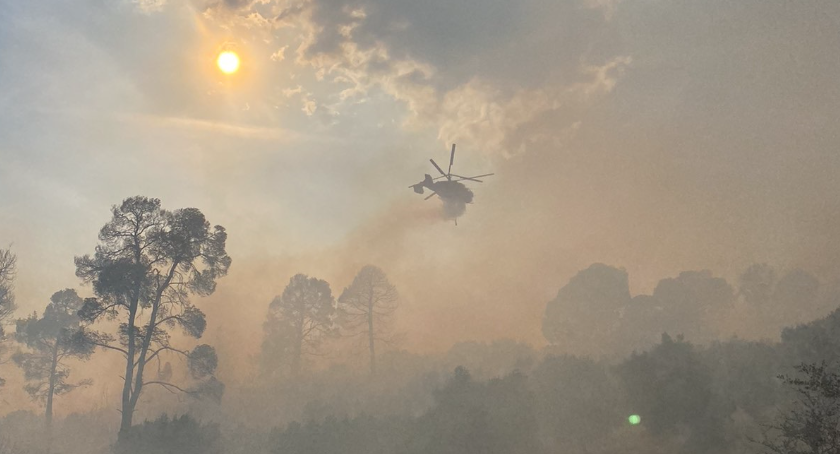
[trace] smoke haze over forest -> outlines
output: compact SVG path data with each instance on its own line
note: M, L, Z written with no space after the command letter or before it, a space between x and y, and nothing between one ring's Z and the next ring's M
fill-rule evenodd
M44 312L54 292L74 288L80 297L106 299L80 278L74 258L95 253L100 229L113 218L109 209L136 195L159 199L164 211L196 207L212 226L224 226L230 264L208 295L189 298L207 317L199 340L173 333L173 341L212 345L219 359L215 377L225 386L221 420L253 425L264 414L250 408L264 363L269 305L298 273L327 281L336 302L365 265L377 266L400 294L380 353L391 396L364 407L378 418L411 399L412 418L435 410L432 388L470 382L452 371L459 365L471 370L478 396L518 388L517 378L490 379L520 369L535 384L565 367L544 359L551 355L589 355L595 365L625 363L634 351L684 352L681 333L706 365L720 354L713 341L764 341L783 374L805 357L799 336L783 339L782 330L829 316L840 303L840 1L527 0L521 1L299 0L102 0L0 2L0 246L17 256L11 289L18 310L3 323L12 353L15 320ZM265 411L264 423L281 427L317 407L349 409L316 389L339 389L368 367L366 339L328 337L302 368L318 377L286 413ZM125 363L116 352L98 350L88 361L73 363L71 377L96 381L56 399L56 416L111 411L119 405ZM445 163L452 143L458 144L453 169L465 175L496 173L480 184L465 182L475 196L455 225L439 197L426 201L406 187L435 172L428 160ZM157 390L141 398L135 425L162 413L212 415L214 407ZM44 407L23 391L24 377L11 361L1 365L0 416L24 409L40 416ZM221 74L214 61L221 50L237 51L242 67L233 75ZM632 365L610 371L610 379L634 383ZM748 287L766 277L766 294L750 299ZM442 374L437 381L416 380L433 370Z

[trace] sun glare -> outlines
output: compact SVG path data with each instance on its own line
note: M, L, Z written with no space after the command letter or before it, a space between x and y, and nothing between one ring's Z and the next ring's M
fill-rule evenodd
M227 74L231 74L237 71L239 67L240 63L239 58L237 54L231 51L225 51L220 53L217 60L217 64L221 71Z

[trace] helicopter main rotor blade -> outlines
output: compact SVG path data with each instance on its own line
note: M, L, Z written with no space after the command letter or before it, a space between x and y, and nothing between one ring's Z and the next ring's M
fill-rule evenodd
M423 199L426 200L427 200L436 195L438 194L435 192L434 192L428 196Z
M450 161L448 171L449 174L451 174L451 168L453 164L454 160L455 146L455 144L453 143L451 151Z
M481 175L470 177L466 177L454 174L451 175L459 178L463 180L468 180L478 182L484 182L482 181L477 179L477 178L487 176L493 175L494 174L489 174Z
M433 159L429 159L432 164L443 176L449 178L447 179L452 179L447 175L449 174L444 173L442 170L436 163Z
M483 183L483 181L481 180L476 179L472 178L459 177L459 179L453 180L451 180L455 182L467 180L476 182ZM457 178L457 174L452 176L456 176Z

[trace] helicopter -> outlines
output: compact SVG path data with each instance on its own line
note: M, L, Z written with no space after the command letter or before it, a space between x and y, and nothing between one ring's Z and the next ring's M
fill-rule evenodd
M454 162L454 157L456 145L454 143L451 150L449 167L446 173L432 158L430 162L441 175L435 178L429 174L425 174L424 180L408 187L418 194L424 194L426 188L433 192L423 200L428 200L436 195L444 201L444 208L448 217L454 218L457 226L457 217L464 213L465 204L472 203L473 193L460 181L465 181L484 182L480 178L494 175L494 173L485 174L467 177L451 173L451 169Z

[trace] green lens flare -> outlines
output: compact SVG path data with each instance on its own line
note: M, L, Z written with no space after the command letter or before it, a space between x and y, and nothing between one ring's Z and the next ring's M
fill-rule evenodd
M632 425L636 425L640 424L641 420L641 416L635 414L628 417L628 422Z

